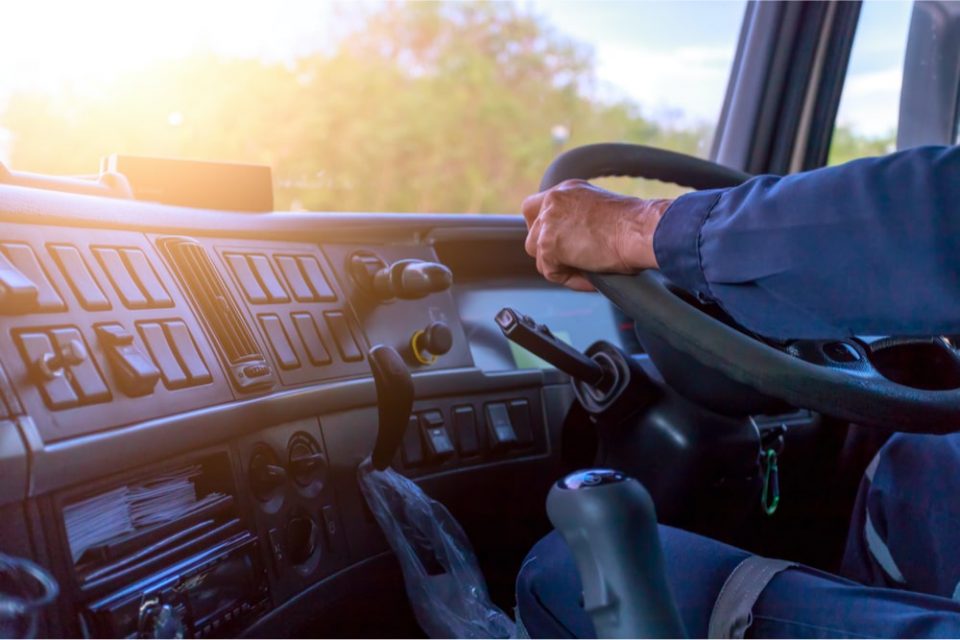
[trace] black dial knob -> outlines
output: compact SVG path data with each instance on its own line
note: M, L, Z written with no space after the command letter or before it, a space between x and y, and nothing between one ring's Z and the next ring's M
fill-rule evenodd
M252 492L256 498L262 502L267 502L277 495L287 479L286 469L282 466L273 450L265 445L260 445L255 450L251 457L249 465L249 481Z
M446 323L436 320L423 329L415 332L411 339L411 349L416 360L422 364L432 364L438 357L447 353L452 348L453 340L452 331Z
M298 486L318 491L322 489L326 478L327 466L326 458L320 451L319 446L312 437L304 433L298 433L291 440L289 447L289 463L290 475Z

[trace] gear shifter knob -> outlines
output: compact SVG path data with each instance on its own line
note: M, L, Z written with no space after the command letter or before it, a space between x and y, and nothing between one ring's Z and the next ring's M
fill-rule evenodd
M653 501L638 481L614 470L595 469L575 472L558 481L552 488L547 499L547 512L550 520L571 548L582 581L584 608L592 617L599 638L675 638L684 636L683 626L667 584Z

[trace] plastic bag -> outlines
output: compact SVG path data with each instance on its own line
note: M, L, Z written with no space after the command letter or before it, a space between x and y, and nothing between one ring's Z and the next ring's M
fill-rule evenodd
M459 524L443 505L427 496L415 483L391 469L376 471L368 457L358 468L358 480L362 493L400 563L408 597L420 626L431 638L510 638L516 629L512 620L490 600L484 579L467 537Z

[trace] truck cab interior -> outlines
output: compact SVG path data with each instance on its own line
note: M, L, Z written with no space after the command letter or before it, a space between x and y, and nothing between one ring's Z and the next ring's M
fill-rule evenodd
M423 637L395 551L361 490L357 472L367 459L412 481L451 513L466 534L494 605L514 618L518 572L530 549L553 529L545 501L558 480L580 469L607 468L639 480L652 500L656 521L759 554L838 573L859 483L873 455L894 430L942 434L955 422L960 369L951 337L772 343L741 332L720 310L701 304L652 271L636 277L591 274L598 293L577 293L544 281L524 249L527 228L517 212L523 196L571 178L630 176L666 193L736 185L755 174L805 171L862 155L956 141L960 79L960 7L949 2L883 3L830 1L717 3L735 16L723 90L707 144L674 146L638 127L587 131L540 119L547 141L512 149L535 169L498 214L469 180L507 185L505 176L444 171L499 148L465 148L427 132L443 118L424 123L422 142L451 150L439 165L420 162L416 137L405 139L382 165L373 161L388 136L375 131L371 148L355 144L353 122L323 115L337 97L297 103L324 135L289 129L283 110L259 111L280 146L303 134L313 143L343 135L354 174L314 171L309 188L336 195L359 189L375 204L422 178L422 193L399 211L354 211L301 195L282 149L272 173L255 152L170 159L170 147L144 155L132 131L119 125L97 144L71 152L94 163L103 144L115 145L96 174L52 175L65 146L47 142L67 130L54 122L30 129L22 113L47 116L56 104L8 100L0 122L9 146L0 175L0 600L29 604L0 610L0 635L54 637ZM838 113L853 90L862 34L896 6L900 35L895 138L855 140ZM392 6L411 36L431 35L426 52L443 52L445 12L469 14L469 5ZM215 115L223 131L249 124L244 105L272 101L265 86L231 86L232 102ZM454 104L479 102L480 81L458 67L440 88ZM461 213L437 213L430 189L479 194ZM371 92L396 80L371 66L345 80ZM442 69L443 59L412 65L408 83ZM456 123L464 138L486 122L487 109ZM191 111L164 111L165 127L190 126ZM415 31L406 13L433 16L433 30ZM387 165L410 161L422 172L404 180ZM420 556L428 575L442 574L425 543ZM506 54L503 75L534 73ZM383 37L374 8L370 38ZM209 134L201 126L184 135L195 140ZM310 87L310 71L291 74Z

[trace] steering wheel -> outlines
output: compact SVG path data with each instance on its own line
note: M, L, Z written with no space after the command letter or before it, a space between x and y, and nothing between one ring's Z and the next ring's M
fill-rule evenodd
M706 385L684 363L695 363L699 369L717 372L737 388L753 390L740 396L737 413L765 413L774 397L794 407L811 409L846 421L898 431L941 434L960 430L960 385L941 388L920 388L893 381L877 369L870 347L859 340L773 342L751 333L693 301L656 270L648 270L635 275L590 273L585 275L596 288L635 322L638 336L666 380L679 391L697 400ZM654 179L696 189L731 187L746 181L752 176L715 163L674 152L628 144L594 144L570 150L554 160L541 180L541 191L573 178L586 179L614 176ZM943 345L942 357L958 359L953 350L937 338L924 343Z

